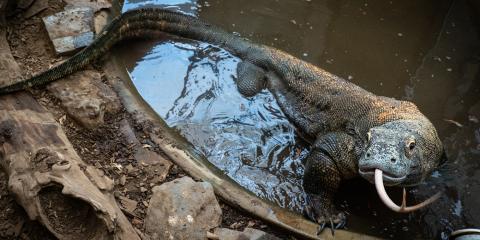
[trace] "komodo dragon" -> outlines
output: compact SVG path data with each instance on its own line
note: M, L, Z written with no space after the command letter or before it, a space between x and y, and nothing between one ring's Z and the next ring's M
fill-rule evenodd
M275 96L281 108L290 120L305 134L314 140L311 151L306 161L303 183L305 189L308 193L307 215L323 226L327 225L333 228L340 227L345 223L345 215L337 210L333 203L333 197L342 180L352 178L359 175L375 184L382 200L392 209L399 212L414 211L438 198L438 194L418 205L406 208L404 200L401 206L395 205L385 193L384 183L390 186L408 186L418 184L428 176L439 163L443 151L441 142L433 125L417 108L413 103L375 95L341 78L279 50L266 46L252 43L194 17L159 9L140 9L127 12L112 21L89 47L85 48L63 63L31 78L0 88L0 95L48 83L63 77L83 68L105 54L116 43L127 38L150 37L165 33L218 45L226 49L243 60L237 67L238 76L237 83L239 91L246 96L252 96L264 88L268 88Z

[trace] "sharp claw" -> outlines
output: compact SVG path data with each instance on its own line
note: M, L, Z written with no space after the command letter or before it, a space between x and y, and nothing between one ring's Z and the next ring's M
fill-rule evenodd
M335 227L335 229L339 229L344 227L345 223L345 221L340 221Z
M304 210L304 212L305 216L309 218L310 219L315 220L316 218L314 213L312 209L313 208L307 205Z
M321 225L320 223L317 230L317 236L321 234L321 231L322 233L324 229L326 224L324 221Z
M335 229L332 218L329 218L330 223L330 227L332 235L333 236L334 236L335 230Z

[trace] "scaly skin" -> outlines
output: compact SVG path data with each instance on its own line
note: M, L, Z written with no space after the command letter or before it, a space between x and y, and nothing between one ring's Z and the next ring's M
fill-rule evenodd
M54 81L83 68L106 53L114 44L127 38L144 37L152 37L162 32L219 45L244 60L238 67L238 90L247 96L252 96L265 87L273 93L285 114L309 137L315 140L310 154L307 158L304 179L304 188L309 194L308 215L323 225L340 226L345 222L345 216L335 210L332 199L341 181L360 175L372 182L374 170L379 169L383 171L383 179L387 185L395 185L404 186L417 184L427 177L438 164L443 150L434 126L417 108L413 103L375 95L345 80L279 50L266 46L252 43L193 17L158 9L142 9L128 12L112 21L93 43L62 64L31 78L0 89L0 94L12 92Z

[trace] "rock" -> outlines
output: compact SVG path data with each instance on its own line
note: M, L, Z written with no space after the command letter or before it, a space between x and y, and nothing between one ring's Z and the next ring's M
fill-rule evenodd
M108 17L109 15L107 10L101 10L95 15L94 22L94 26L95 34L100 34L104 28L108 23Z
M136 226L141 226L142 225L142 221L141 220L137 218L133 218L132 220L132 224Z
M120 202L124 209L126 211L131 215L133 215L134 212L137 207L137 201L130 199L126 197L120 196L119 198Z
M266 240L280 240L280 238L278 238L272 235L256 229L250 228L245 228L243 232L233 230L225 228L219 228L215 229L214 234L219 238L217 239L226 240L255 240L259 239Z
M120 178L120 183L119 181L120 185L124 186L126 182L126 176L124 175L123 174Z
M128 164L125 168L127 172L127 173L131 173L135 171L135 168L130 164Z
M54 47L57 54L66 54L89 45L94 39L93 24L94 10L90 7L72 7L64 11L42 18L50 39Z
M207 231L218 226L221 222L221 209L213 192L213 188L209 183L203 182L195 182L189 177L184 177L153 188L153 195L150 200L145 223L146 232L151 235L152 239L206 239Z
M81 7L87 7L91 8L95 12L105 9L108 9L112 7L111 3L107 0L98 0L94 1L88 0L64 0L64 1L67 5L66 4L65 9L69 9Z
M48 86L48 90L57 98L61 101L62 107L67 111L68 115L74 119L83 126L87 128L94 128L104 123L104 118L105 112L114 113L120 109L120 103L114 91L102 82L100 74L97 71L87 70L72 74L64 79L54 82Z

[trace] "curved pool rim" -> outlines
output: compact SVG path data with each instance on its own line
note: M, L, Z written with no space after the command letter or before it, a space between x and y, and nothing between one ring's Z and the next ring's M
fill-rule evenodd
M325 229L321 234L317 236L318 224L311 221L299 214L284 208L280 207L274 203L261 199L234 181L215 166L189 142L176 131L168 126L165 122L140 95L134 85L125 67L120 59L116 54L112 54L112 57L107 65L110 82L117 92L123 103L127 111L140 123L148 123L151 127L150 137L167 156L193 178L210 183L213 187L216 195L232 206L238 208L271 224L297 236L308 239L352 239L377 239L374 237L345 230L336 230L333 237L329 229Z
M209 182L213 187L215 194L231 206L242 210L274 226L282 229L296 236L306 239L360 239L369 240L378 238L368 235L345 230L335 230L334 237L329 229L317 234L319 225L292 211L281 207L272 202L260 198L234 181L221 170L208 161L206 157L198 151L195 147L176 131L170 127L166 123L141 96L135 87L126 68L118 55L114 51L106 61L105 71L108 76L109 82L118 94L125 108L137 122L150 124L150 137L169 158L174 163L195 179ZM114 0L112 4L112 14L108 17L118 16L121 12L121 2Z

